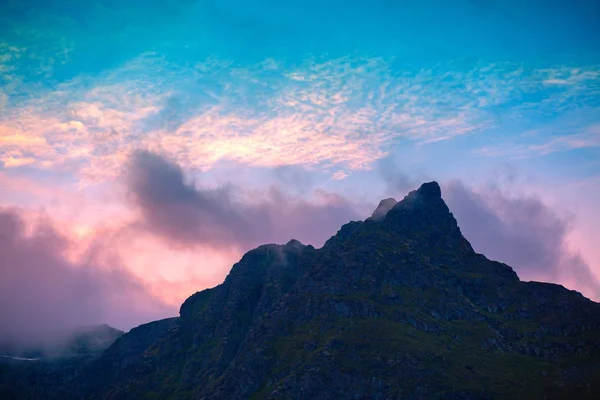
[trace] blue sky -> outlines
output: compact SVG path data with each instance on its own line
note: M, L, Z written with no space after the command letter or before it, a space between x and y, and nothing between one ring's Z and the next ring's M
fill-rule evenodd
M233 192L232 202L283 201L296 205L350 204L362 219L385 196L401 197L424 180L438 180L451 191L459 181L510 225L491 193L513 202L517 199L535 199L566 225L560 242L567 254L580 256L592 274L600 275L600 254L593 243L600 236L597 200L600 189L600 4L596 1L383 1L312 1L291 2L195 1L3 1L0 9L0 206L15 209L35 227L41 212L69 241L70 263L104 235L139 223L140 206L132 203L125 177L135 151L154 153L181 169L192 187ZM127 271L154 295L176 304L185 290L218 282L245 248L224 252L199 242L191 246L164 244L155 233L145 232L145 243L117 254ZM570 284L593 298L595 289L581 287L565 262L551 274L514 264L521 276ZM156 261L134 266L129 258L152 247L161 260L178 260L168 271ZM173 289L167 293L154 287L166 279ZM220 267L193 269L209 260ZM191 284L181 290L182 280ZM325 230L334 234L334 224Z

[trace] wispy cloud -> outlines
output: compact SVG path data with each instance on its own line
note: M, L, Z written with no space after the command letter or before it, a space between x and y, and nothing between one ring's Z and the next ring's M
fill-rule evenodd
M68 255L74 242L57 229L51 220L43 216L35 218L32 226L28 227L22 210L0 208L0 251L2 255L0 274L0 323L2 335L11 334L23 339L42 331L107 322L126 328L153 318L168 316L175 314L175 309L153 295L145 284L119 263L106 248L100 251L101 243L95 243L75 262Z
M519 142L509 139L501 144L482 147L475 150L475 153L495 157L509 157L515 159L529 158L564 151L588 148L600 148L600 124L594 122L591 126L573 127L549 126L545 129L523 133L526 139ZM543 133L540 138L540 132Z
M394 59L351 57L332 59L315 57L295 66L271 59L249 66L239 66L230 61L211 58L194 65L177 65L159 54L148 53L96 78L78 77L58 85L52 90L5 107L0 113L0 158L5 168L27 165L44 168L69 168L85 183L114 179L131 151L140 148L164 152L185 166L206 169L223 160L254 166L270 167L297 165L348 171L370 169L375 161L387 155L393 146L414 143L428 144L469 133L484 132L499 126L498 116L523 122L549 114L583 108L598 107L598 67L533 69L513 64L474 65L467 69L452 64L411 71L394 68ZM562 147L595 143L593 138L570 138L557 140L545 150L524 143L523 151L543 152ZM14 56L7 52L5 70L10 71ZM494 154L493 146L480 152Z
M348 175L345 171L341 170L339 170L332 175L331 179L336 180L341 180L347 177L348 177Z

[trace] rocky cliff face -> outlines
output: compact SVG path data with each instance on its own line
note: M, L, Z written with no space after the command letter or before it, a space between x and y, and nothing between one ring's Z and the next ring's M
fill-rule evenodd
M292 240L285 245L264 245L247 253L233 268L222 285L192 295L181 307L180 316L151 335L125 335L74 380L72 392L100 399L382 399L595 398L600 391L600 305L558 285L520 281L510 266L489 260L472 250L441 196L440 187L434 182L423 185L400 201L386 199L370 219L347 224L319 250ZM89 380L102 370L110 372L93 386ZM138 340L144 341L132 354L122 350L134 347Z

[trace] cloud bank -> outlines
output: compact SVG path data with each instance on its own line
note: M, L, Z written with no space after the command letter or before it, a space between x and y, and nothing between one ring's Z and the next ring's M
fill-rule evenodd
M76 326L97 324L107 322L120 328L126 329L148 320L176 314L176 310L167 306L148 292L144 284L126 270L102 243L95 243L75 262L69 255L74 243L57 229L47 218L39 217L34 226L29 228L20 210L0 208L0 316L0 339L8 339L17 337L21 340L37 340L47 332Z
M488 188L484 191L473 189L463 182L457 180L447 183L444 192L444 196L464 235L472 244L475 250L492 259L501 261L513 267L521 279L562 283L569 288L578 290L595 301L600 301L600 282L583 258L569 249L567 245L567 236L571 228L570 220L551 209L540 198L524 196L513 197L506 194L497 187Z
M319 246L347 221L363 219L375 206L317 190L317 198L289 197L280 189L272 188L268 191L245 192L239 187L228 185L212 188L187 178L181 166L162 156L148 151L137 151L131 154L125 167L124 181L137 218L125 233L111 237L96 237L83 253L76 257L71 256L77 241L64 234L47 217L38 217L33 226L29 225L22 210L5 208L0 209L0 323L0 338L28 333L33 338L40 331L106 322L125 328L154 319L176 314L176 310L161 300L179 298L183 286L172 280L159 281L160 293L153 292L139 277L145 272L131 270L130 259L121 259L114 250L136 232L160 238L177 252L198 249L229 254L232 264L242 252L264 243L283 243L293 238ZM537 197L510 196L496 186L482 192L460 181L451 181L444 185L443 195L466 237L477 251L513 266L522 279L558 282L600 301L600 284L583 258L567 248L566 237L571 227L569 219L553 211ZM395 170L393 164L383 164L381 168L390 189L397 197L414 179ZM170 268L170 263L157 247L156 261L160 268ZM198 282L195 287L185 287L191 291L203 289ZM196 264L195 268L212 268Z

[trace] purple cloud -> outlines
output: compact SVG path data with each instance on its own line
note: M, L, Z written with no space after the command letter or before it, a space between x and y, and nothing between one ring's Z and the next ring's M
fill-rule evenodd
M585 261L579 254L575 254L567 248L566 237L570 230L570 221L548 207L541 199L534 197L522 197L512 198L505 195L498 188L491 188L489 192L482 194L473 190L460 181L452 181L445 187L444 197L456 218L463 233L477 251L492 259L501 261L513 266L522 279L564 283L568 286L573 286L591 298L600 299L600 284Z
M236 248L244 250L266 243L283 243L292 238L319 246L338 230L340 226L351 220L363 219L358 210L360 206L339 195L321 192L322 202L316 203L289 197L277 187L271 187L262 198L251 201L242 199L240 189L231 185L212 189L204 188L186 179L180 166L156 154L144 151L138 151L132 155L127 166L126 183L130 191L131 199L142 215L142 227L159 235L175 246L191 247L199 245L217 248Z
M139 281L113 259L114 265L101 265L98 252L102 252L101 245L95 247L84 257L84 261L72 262L66 255L73 244L69 238L63 235L46 219L40 218L32 233L28 233L20 210L0 208L0 340L11 340L17 337L22 340L37 340L48 332L57 331L75 326L99 324L106 322L124 330L149 320L177 313L152 296Z

